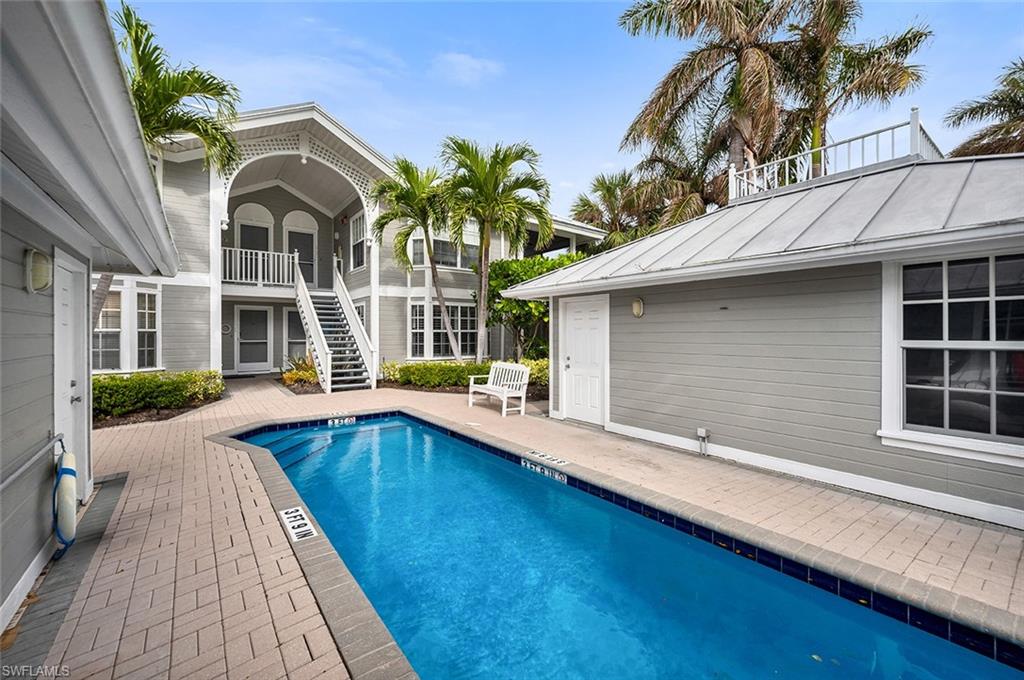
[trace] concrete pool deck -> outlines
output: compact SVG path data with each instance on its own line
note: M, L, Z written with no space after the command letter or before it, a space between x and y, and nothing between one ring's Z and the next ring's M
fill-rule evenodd
M727 531L753 531L769 542L789 543L795 555L802 550L835 557L829 570L872 572L878 589L930 600L933 608L1011 640L1024 641L1024 532L702 457L592 429L532 416L503 418L493 406L466 407L465 396L386 389L326 395L293 396L266 379L231 380L224 400L170 420L93 431L94 476L128 472L125 489L45 662L70 666L73 677L199 678L204 677L348 677L349 673L248 453L206 439L218 432L264 421L343 412L408 408L455 423L486 441L494 437L569 460L609 487L617 480L652 497L674 500ZM365 677L394 677L384 666L366 669Z

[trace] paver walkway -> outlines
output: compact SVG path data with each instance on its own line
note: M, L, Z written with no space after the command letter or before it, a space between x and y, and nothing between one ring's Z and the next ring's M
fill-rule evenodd
M97 677L167 678L347 676L341 658L247 454L205 440L207 435L263 419L325 414L347 410L409 406L550 453L602 472L995 606L1024 616L1024 533L692 455L594 430L536 417L502 417L494 407L467 408L464 396L383 389L327 395L292 396L267 380L230 380L228 397L218 403L168 421L94 431L95 476L128 471L127 486L48 657L47 664L69 664L74 678Z

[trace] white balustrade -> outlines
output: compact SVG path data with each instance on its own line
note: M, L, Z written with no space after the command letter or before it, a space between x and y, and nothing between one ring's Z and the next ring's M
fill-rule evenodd
M297 260L297 254L226 247L222 249L222 281L226 283L248 284L259 286L295 286L295 264Z
M378 365L378 349L373 346L362 322L359 318L348 290L344 283L342 275L342 261L335 256L333 270L333 288L335 295L340 303L352 334L368 372L371 388L376 388Z
M857 169L911 155L919 155L928 161L944 158L942 153L920 123L918 110L913 107L909 120L864 134L828 144L752 167L740 170L731 166L729 170L729 199L740 198L825 176Z

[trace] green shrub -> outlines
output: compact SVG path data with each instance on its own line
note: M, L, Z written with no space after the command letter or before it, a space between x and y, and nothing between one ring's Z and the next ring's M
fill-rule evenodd
M93 417L120 416L148 408L163 409L172 409L198 405L218 399L225 389L222 375L216 371L186 371L178 373L155 372L94 376L92 381L93 393Z
M530 386L548 386L549 382L549 359L545 358L539 359L524 359L520 362L530 368Z
M396 361L386 361L381 364L381 379L388 382L399 382L399 374L402 364L403 363Z
M395 362L388 362L383 365L382 378L386 381L428 388L463 386L468 386L470 375L485 375L489 372L490 362L479 364L448 361L426 361L402 364ZM523 360L522 363L530 368L530 385L546 386L548 382L548 369L549 363L547 359Z
M478 364L441 361L443 362L426 361L422 362L402 364L398 369L398 383L403 384L409 384L420 387L432 388L436 387L469 386L469 375L486 374L489 369L490 363Z

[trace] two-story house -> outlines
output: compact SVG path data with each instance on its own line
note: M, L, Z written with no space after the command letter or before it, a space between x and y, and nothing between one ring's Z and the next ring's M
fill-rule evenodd
M235 126L243 161L227 174L204 167L203 150L197 138L180 138L164 146L157 171L165 212L182 262L176 278L122 277L114 281L93 341L93 371L216 369L228 375L274 372L286 365L287 358L311 350L326 390L373 386L380 362L426 360L451 357L420 239L411 241L412 272L396 263L393 253L394 228L389 228L381 244L374 243L371 226L380 210L368 197L374 183L392 172L389 160L313 103L253 111L240 116ZM472 296L478 282L472 267L479 253L471 237L461 252L438 236L434 244L443 290L464 357L476 351L476 312ZM545 251L569 250L601 239L604 232L577 222L555 217L555 237ZM525 253L513 253L501 238L495 238L491 255L494 259L534 254L532 243ZM489 343L492 356L503 356L512 346L496 328Z

